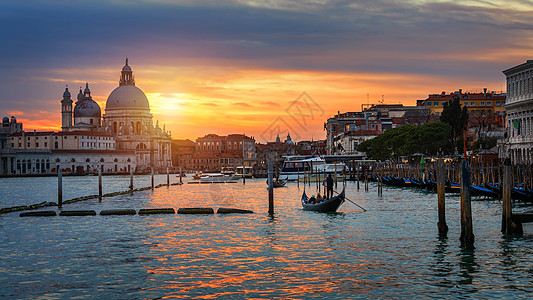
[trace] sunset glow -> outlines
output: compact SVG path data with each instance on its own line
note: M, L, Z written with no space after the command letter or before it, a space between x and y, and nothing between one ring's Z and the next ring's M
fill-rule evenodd
M317 1L310 5L302 1L271 1L268 5L250 1L221 1L214 5L201 1L157 1L83 3L64 5L55 1L45 1L38 5L20 3L0 4L0 35L7 46L0 49L0 97L2 116L15 116L24 123L25 130L60 130L60 99L66 84L75 95L80 86L89 83L93 97L105 113L105 102L110 92L116 87L125 58L129 57L137 85L147 95L154 118L172 132L172 137L195 139L206 134L246 133L262 143L269 139L264 133L272 123L281 118L286 124L283 130L293 131L299 139L324 138L323 123L338 111L359 111L362 104L395 103L411 105L433 93L487 89L505 92L505 79L500 70L526 61L531 50L531 32L518 29L530 27L532 5L518 1L504 2L448 1L411 1L407 4L374 1L367 3L340 4L333 1ZM300 126L286 109L304 92L318 104L321 112L308 117L306 126ZM76 10L100 21L84 24L77 19ZM14 30L12 24L26 25Z

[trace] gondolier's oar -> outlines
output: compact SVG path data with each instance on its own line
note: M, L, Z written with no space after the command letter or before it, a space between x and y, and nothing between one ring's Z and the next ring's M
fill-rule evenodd
M366 209L365 209L350 199L345 196L345 200L347 200L354 204L355 205L360 208L364 211L366 211ZM340 194L336 191L333 191L338 194Z

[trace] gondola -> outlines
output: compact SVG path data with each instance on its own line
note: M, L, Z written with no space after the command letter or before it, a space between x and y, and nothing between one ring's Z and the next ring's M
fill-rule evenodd
M273 180L273 188L285 187L284 186L286 185L286 181L281 179L277 179ZM266 182L268 188L268 179Z
M340 206L345 200L345 189L343 188L342 192L335 196L323 201L319 203L312 204L308 202L309 198L306 194L304 189L301 201L302 202L303 210L307 211L328 212L336 212Z
M273 187L275 188L284 187L286 183L287 182L281 179L276 179L278 180L273 181Z

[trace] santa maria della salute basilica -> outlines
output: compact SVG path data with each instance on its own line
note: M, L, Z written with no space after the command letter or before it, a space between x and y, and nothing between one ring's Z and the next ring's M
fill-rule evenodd
M54 173L59 165L64 172L81 173L93 173L99 166L105 173L114 173L129 172L132 167L138 172L148 171L151 167L162 171L171 166L171 134L159 126L158 121L154 127L148 99L142 90L136 87L132 69L127 60L121 71L119 86L110 93L107 99L103 116L100 106L92 99L89 84L86 84L84 90L80 89L75 102L67 86L64 92L61 107L62 132L24 132L20 123L13 117L5 117L2 122L2 129L0 133L1 147L0 174L31 174Z

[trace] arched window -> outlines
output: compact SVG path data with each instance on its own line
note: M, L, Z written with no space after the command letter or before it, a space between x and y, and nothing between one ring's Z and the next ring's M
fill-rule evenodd
M58 149L58 141L55 141L54 147L56 148L54 149Z
M101 157L100 162L104 162L104 158L102 158Z
M113 133L117 133L118 129L118 127L117 122L114 122L113 125Z
M116 157L114 160L115 163L119 161L118 160Z
M60 162L60 159L58 158L54 161L56 162Z
M74 162L75 162L77 161L73 158L69 161Z
M138 121L136 125L136 133L139 134L141 133L141 123Z
M87 157L86 162L90 162L90 159L88 158Z

